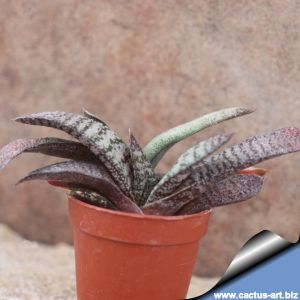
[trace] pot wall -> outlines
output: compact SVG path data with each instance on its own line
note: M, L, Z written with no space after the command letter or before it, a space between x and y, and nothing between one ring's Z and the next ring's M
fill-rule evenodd
M69 199L69 206L70 216L74 231L77 285L78 300L105 299L122 299L169 300L185 298L188 288L200 241L206 232L210 213L208 212L186 217L154 217L120 213L97 208L74 199Z

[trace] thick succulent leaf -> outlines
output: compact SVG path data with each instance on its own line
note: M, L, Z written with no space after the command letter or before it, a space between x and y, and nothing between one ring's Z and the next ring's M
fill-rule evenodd
M169 150L169 149L173 147L177 142L172 142L174 143L171 143L166 146L151 160L151 163L153 167L154 169L163 157ZM145 148L144 151L146 150Z
M90 189L92 188L87 184L84 184L79 182L59 181L52 180L48 180L48 183L53 186L58 187L69 190L70 197L71 196L73 196L78 199L94 205L100 206L106 208L113 209L117 209L115 205L110 201L100 194L94 189Z
M70 196L87 203L90 204L104 208L109 209L116 210L116 208L110 201L99 194L93 191L82 189L73 189L75 190L71 190L69 194Z
M141 201L140 206L146 205L145 204L150 194L154 188L156 186L163 176L164 175L156 174L155 172L154 177L151 177L151 180L148 180L145 187L142 198L142 203Z
M174 192L177 187L191 174L191 170L192 166L199 163L209 155L214 152L222 146L229 141L233 134L222 134L213 137L201 142L195 146L191 148L181 155L175 164L170 171L166 173L160 181L155 187L150 195L149 200L148 198L147 203L150 203L168 195Z
M253 197L261 190L263 183L263 177L251 174L240 174L238 175L234 175L230 177L213 184L205 186L197 186L196 184L187 187L169 196L144 206L143 211L145 214L164 215L185 214L195 213L215 207L234 203L246 200Z
M17 117L16 121L19 122L32 125L38 125L50 127L62 130L80 141L84 145L94 153L110 172L112 176L122 190L127 196L131 196L130 170L128 161L129 157L129 150L126 144L107 126L103 123L97 121L93 118L78 115L64 112L44 112L25 116Z
M194 165L192 169L191 178L200 185L204 185L216 181L240 171L263 161L269 159L282 155L298 151L300 150L300 128L295 128L292 127L288 128L279 129L273 132L259 135L248 138L244 141L204 160L198 164Z
M18 139L3 147L0 151L0 170L4 169L7 164L13 159L19 155L23 152L32 147L36 146L40 144L40 141L36 139Z
M0 171L13 159L19 155L24 152L30 152L46 154L47 155L76 160L89 161L99 161L95 155L86 147L80 143L58 138L38 138L34 139L18 139L10 143L4 147L0 151Z
M191 185L196 182L198 186L204 186L212 182L218 181L226 177L234 174L263 161L269 159L282 155L298 151L300 150L300 128L282 128L273 132L251 137L242 142L223 151L207 158L194 165L190 168L190 176L181 182L180 189ZM158 195L165 193L164 189L159 188L154 191ZM176 191L169 190L170 195Z
M58 163L38 169L29 173L29 174L20 180L19 183L31 180L41 180L60 181L83 185L98 192L109 200L122 211L128 212L141 213L141 211L137 205L122 193L120 189L116 185L105 168L102 166L87 162L69 161Z
M157 183L157 179L154 173L154 171L150 162L146 157L137 141L130 131L129 140L129 144L131 159L131 164L133 171L133 182L132 187L136 202L140 205L144 204L143 203L143 196L146 197L148 196L144 193L146 188L147 187L155 185Z
M100 160L85 146L79 142L71 141L63 139L55 138L43 138L37 140L40 140L39 144L31 147L25 150L25 152L39 153L47 155L75 160L86 161L100 163Z
M199 194L205 190L204 188L198 189L197 189L194 184L193 186L189 186L171 195L151 203L145 205L142 210L143 210L144 214L157 215L173 215L179 210L186 204L188 203L199 196Z
M188 122L173 128L166 131L153 138L146 146L143 151L152 163L154 167L162 157L165 152L173 145L178 142L204 129L219 123L223 121L248 114L254 111L253 110L242 108L236 107L232 107L234 108L229 108L210 113L192 121Z
M84 184L79 182L63 181L52 180L48 180L48 183L53 186L58 187L60 187L64 189L71 190L92 190L89 186L88 184ZM96 192L95 191L95 190L92 191Z
M256 175L241 174L239 175L234 175L230 177L213 184L206 187L206 191L200 194L194 199L181 208L181 209L176 213L180 215L196 213L215 207L220 206L231 204L239 202L244 201L253 197L260 192L263 184L263 177Z

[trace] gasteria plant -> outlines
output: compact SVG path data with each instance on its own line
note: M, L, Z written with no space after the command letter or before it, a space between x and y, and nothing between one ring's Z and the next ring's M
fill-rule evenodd
M10 143L0 150L0 170L4 168L12 159L24 152L34 152L69 159L33 171L19 181L19 183L31 180L47 180L50 184L68 189L71 196L94 205L110 209L140 214L167 215L177 215L197 213L214 207L246 200L256 195L262 189L264 169L255 168L251 166L271 158L300 150L300 129L291 127L276 130L272 132L251 137L236 145L216 154L212 154L229 141L233 134L220 134L199 143L182 154L172 168L165 175L156 174L154 170L157 164L168 150L176 143L206 128L226 120L249 114L252 110L241 108L227 108L204 116L166 131L152 139L143 150L130 131L128 145L99 118L84 110L82 115L63 112L45 112L19 117L14 120L25 124L46 126L62 130L78 140L78 142L53 137L30 139L19 139Z

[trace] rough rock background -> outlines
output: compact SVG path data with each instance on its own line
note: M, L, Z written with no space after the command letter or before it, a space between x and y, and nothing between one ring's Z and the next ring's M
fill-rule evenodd
M75 300L76 296L74 258L74 252L73 248L65 244L60 244L56 246L47 246L25 240L20 237L14 232L0 223L0 238L1 242L0 261L0 290L1 300ZM193 276L188 293L188 297L193 297L198 296L208 291L216 284L219 279L217 278L210 279Z
M27 0L0 0L0 142L2 146L17 137L57 135L56 131L44 128L35 128L9 122L15 116L39 111L60 110L79 112L82 106L99 115L126 139L129 126L143 145L160 131L206 113L228 106L242 106L258 108L255 114L214 127L176 146L161 164L160 169L165 171L186 147L217 132L237 131L234 142L252 134L290 125L300 125L300 71L300 2L291 0L255 1L195 1L157 0L110 1L100 0L96 1L58 0L49 1ZM300 187L299 178L300 155L294 154L262 164L269 169L264 189L260 196L248 202L215 210L207 236L202 247L196 271L208 275L222 274L242 244L254 234L263 229L270 229L292 241L297 239L299 232ZM63 241L71 242L71 232L67 218L65 197L62 192L49 188L46 184L38 182L14 187L16 180L30 170L56 160L46 157L25 155L0 174L0 220L8 224L27 238L52 243Z

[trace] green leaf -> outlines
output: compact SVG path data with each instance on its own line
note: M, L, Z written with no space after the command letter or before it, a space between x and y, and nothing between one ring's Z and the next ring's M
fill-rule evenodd
M242 108L236 107L224 109L216 112L207 114L199 118L189 122L183 124L168 130L162 133L155 137L148 143L144 149L144 152L155 168L158 162L166 152L169 149L176 143L204 129L219 123L223 121L248 114L253 112L253 110Z
M147 201L147 203L150 203L167 196L175 192L176 188L180 186L183 181L188 178L191 173L191 169L194 165L198 164L209 155L217 150L226 143L230 140L233 134L221 134L208 139L199 143L195 146L191 148L181 155L173 167L162 178L159 182L154 188Z
M131 188L129 158L129 150L127 146L107 125L92 118L64 112L44 112L16 118L16 121L27 124L45 126L55 128L64 131L80 141L84 145L97 156L100 161L104 164L125 195L132 197Z

